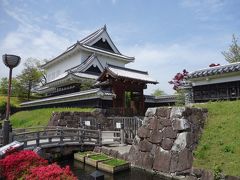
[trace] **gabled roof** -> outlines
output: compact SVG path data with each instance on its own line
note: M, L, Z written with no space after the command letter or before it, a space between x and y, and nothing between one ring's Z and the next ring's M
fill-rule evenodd
M110 65L108 65L108 66L105 70L100 76L97 80L100 81L102 81L106 75L107 74L108 74L115 78L124 78L131 79L139 81L143 81L147 83L157 84L158 82L150 77L148 74L148 72L141 71L127 68L121 67Z
M236 72L240 71L240 62L236 62L238 63L233 63L225 65L212 67L199 70L189 73L188 78L189 79L204 77L211 76L215 75L228 73L232 72Z
M81 49L85 50L89 52L96 53L104 55L109 56L120 59L123 61L129 62L133 62L135 58L133 57L129 57L121 54L116 47L112 41L108 33L107 34L106 26L103 26L105 27L99 29L93 33L81 40L76 42L76 43L69 47L66 51L49 61L43 65L42 64L42 68L48 67L49 66L53 63L62 58L64 58L65 55L70 55L70 54L75 52L79 49ZM93 47L92 45L104 34L106 35L106 39L108 39L110 44L111 44L114 51L115 52L111 52L100 48L98 48L95 46Z
M85 45L92 46L98 39L99 41L99 37L100 37L105 33L107 40L109 40L110 47L111 45L114 52L114 53L118 54L122 54L120 52L114 44L112 40L107 32L107 28L105 24L104 27L101 28L94 32L88 36L79 41L78 42L83 45Z
M94 52L93 54L89 56L86 60L79 65L74 67L67 70L65 71L68 72L84 72L89 68L95 63L99 68L102 72L104 69L104 68L99 60L95 54Z

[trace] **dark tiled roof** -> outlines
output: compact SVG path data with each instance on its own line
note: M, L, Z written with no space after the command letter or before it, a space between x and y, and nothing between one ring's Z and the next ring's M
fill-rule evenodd
M132 61L134 60L134 57L129 57L121 54L117 48L112 41L109 35L108 35L109 37L110 40L117 51L117 53L112 52L108 52L108 51L97 48L87 45L89 41L90 42L91 42L98 37L104 32L106 32L108 34L105 26L101 28L94 32L88 36L79 41L78 41L69 47L67 48L68 49L56 57L42 65L42 69L43 68L47 66L51 63L53 62L65 54L69 53L70 52L76 48L79 44L79 46L88 50L94 51L102 53L107 54L118 57L123 58L131 62Z
M115 77L126 78L133 79L141 81L144 81L148 83L157 84L158 82L150 77L148 74L148 72L142 71L137 70L123 67L116 66L112 65L108 65L108 67L104 70L107 71L111 74L111 75ZM98 79L99 81L104 75L104 73L102 73Z
M226 65L219 66L213 67L208 68L199 70L192 72L188 75L188 79L190 79L194 78L210 76L220 74L232 72L235 72L240 71L240 62L236 63L233 63Z

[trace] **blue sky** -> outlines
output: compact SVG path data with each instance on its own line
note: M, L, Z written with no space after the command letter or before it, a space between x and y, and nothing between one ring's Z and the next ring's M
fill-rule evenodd
M148 71L150 75L160 82L158 85L149 87L146 93L150 93L155 89L160 88L170 95L174 92L168 82L176 73L182 71L185 67L189 72L202 68L208 67L209 64L214 63L227 64L221 52L227 49L231 42L233 33L240 37L240 0L234 0L137 0L43 0L39 1L33 0L0 0L0 54L9 53L20 55L22 58L22 62L29 57L41 59L50 59L56 56L78 40L106 24L108 31L119 50L126 55L133 56L136 58L135 62L128 65L128 67ZM0 61L0 77L8 76L8 71ZM21 71L22 65L13 70L15 75Z

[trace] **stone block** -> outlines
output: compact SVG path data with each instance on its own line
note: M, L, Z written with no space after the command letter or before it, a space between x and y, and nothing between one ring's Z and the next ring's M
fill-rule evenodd
M174 130L179 131L183 131L183 130L185 131L190 129L190 125L187 119L181 118L173 118L172 122L172 126Z
M165 107L159 107L158 109L157 107L156 114L158 117L161 117L169 119L170 117L171 112L171 108Z
M179 155L178 157L178 152L174 151L171 151L171 158L170 171L171 173L175 173L177 171L178 161Z
M146 126L142 126L138 129L137 134L140 138L146 138L150 137L150 131Z
M165 127L172 126L172 123L170 119L168 118L160 118L160 124Z
M156 113L156 108L148 108L145 114L146 117L151 117L155 115Z
M149 141L154 144L158 144L161 143L163 135L162 134L164 133L160 132L158 131L160 130L153 130L150 135Z
M180 172L188 170L192 168L193 159L193 155L191 151L186 148L180 152L179 153L179 157L178 162L177 171Z
M233 176L227 175L225 178L225 180L240 180L240 177Z
M183 117L183 112L184 112L186 108L184 107L173 107L171 111L170 117L171 119L174 118L179 118Z
M172 146L173 146L174 140L169 138L163 138L161 145L161 147L165 150L171 150Z
M137 159L136 155L137 155L139 151L138 150L138 146L132 145L129 151L128 158L129 161L131 162L135 162L135 159Z
M198 180L198 178L194 176L188 176L184 179L189 180Z
M201 177L203 172L202 171L204 170L197 168L192 168L192 174L198 178L200 178Z
M145 152L150 152L153 146L152 143L151 143L145 139L141 141L140 140L138 147L140 151Z
M143 168L151 170L153 166L153 162L154 160L153 156L149 153L148 152L146 153L141 153L142 165Z
M163 132L163 137L166 138L176 139L177 135L177 132L172 129L174 128L170 127L165 127L162 132Z
M188 132L184 132L179 134L178 134L177 138L174 142L173 147L172 145L172 150L175 151L179 152L186 148L187 142L187 136Z
M105 148L103 148L102 147L101 152L107 155L109 154L109 149Z
M202 175L200 179L201 180L214 180L214 176L212 172L205 170L202 171Z
M150 117L149 120L148 128L152 130L155 129L157 129L158 130L160 126L160 124L159 120L155 117Z
M101 151L101 147L97 146L96 146L93 151L97 153L100 153Z
M159 147L156 151L153 165L153 169L158 171L168 173L170 169L171 158L171 154L167 151L163 150L160 148Z

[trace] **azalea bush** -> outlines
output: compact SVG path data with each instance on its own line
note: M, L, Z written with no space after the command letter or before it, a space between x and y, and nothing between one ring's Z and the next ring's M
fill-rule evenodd
M62 168L56 164L52 164L47 166L42 166L36 167L32 169L31 170L30 174L25 178L28 180L47 180L45 179L52 180L77 180L77 179L72 173L70 170L69 166L67 166L64 168Z
M67 180L71 180L76 179L70 170L68 166L66 168L62 168L56 164L48 165L48 162L42 158L34 152L30 150L25 150L17 152L12 151L13 153L8 152L8 154L4 159L0 160L0 177L3 177L8 180L27 179L36 179L41 180L45 179L60 180L62 179Z
M36 167L42 165L46 165L49 163L34 152L30 150L23 150L25 151L15 152L5 157L4 159L0 160L0 165L1 175L7 179L12 180L22 177L23 177L28 174L29 174L31 168Z

